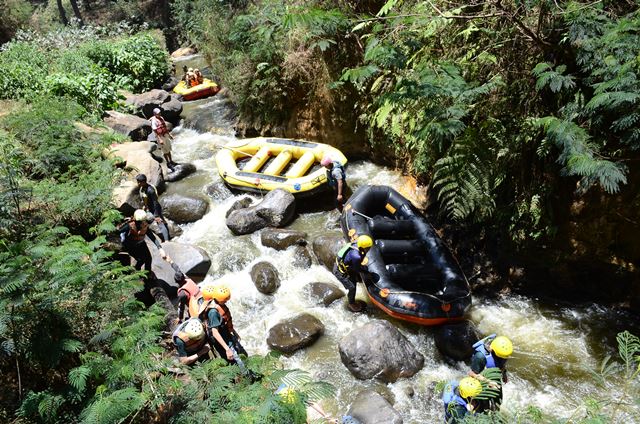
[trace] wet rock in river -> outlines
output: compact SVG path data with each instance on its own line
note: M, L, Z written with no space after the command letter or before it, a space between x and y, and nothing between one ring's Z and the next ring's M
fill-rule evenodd
M249 234L266 227L279 227L287 225L293 219L295 212L295 200L292 194L282 189L277 189L268 193L261 202L253 206L233 210L228 216L226 222L228 228L236 235Z
M445 356L458 361L469 359L473 353L472 345L480 338L474 325L469 321L464 321L460 323L448 324L440 326L435 329L435 343L439 351Z
M133 106L138 111L138 115L148 119L153 115L153 109L158 107L170 99L170 95L166 90L154 89L147 92L136 95L130 96L127 98L126 103Z
M363 424L402 424L403 420L401 416L385 398L376 392L370 389L359 392L349 409L348 414Z
M162 244L166 253L178 266L182 272L192 278L204 278L211 266L211 260L209 256L204 250L199 247L191 245L169 241Z
M293 318L280 322L270 329L267 341L268 345L273 349L288 354L290 354L298 350L311 345L324 333L324 325L316 318L309 314L302 314Z
M182 163L175 165L174 170L169 172L166 177L165 180L169 182L173 182L178 181L184 178L189 175L193 174L196 170L195 164L187 163Z
M331 271L335 262L336 254L340 248L345 242L341 234L339 233L331 233L333 234L323 235L316 238L312 242L313 251L319 263L323 265Z
M205 200L200 198L185 196L178 194L172 194L170 195L161 197L160 202L162 206L164 215L178 223L185 223L194 222L202 218L208 210L208 202Z
M294 246L293 261L293 265L297 267L306 269L310 267L313 262L311 254L306 246Z
M169 77L162 86L162 90L164 90L168 92L171 92L177 85L180 81L181 80L175 77Z
M396 381L400 378L409 378L419 371L424 366L424 358L397 328L387 321L374 320L359 328L353 330L339 342L339 352L343 363L356 378L363 379L376 378L387 383Z
M240 199L235 201L232 205L227 211L225 217L228 218L230 214L234 211L247 208L253 203L252 199L248 197L244 197Z
M280 286L280 278L277 270L271 263L262 261L254 264L250 272L251 278L259 292L266 294L273 294Z
M223 181L219 180L209 185L205 188L205 192L209 197L218 202L225 200L232 196L233 194Z
M182 102L170 98L170 100L160 105L159 107L165 120L176 125L180 122L180 116L182 112L183 108Z
M266 228L261 233L261 242L264 246L273 248L277 250L284 250L293 245L305 246L307 244L306 240L307 234L304 232L286 229Z
M310 296L316 301L327 306L331 304L335 301L345 296L344 292L337 286L333 284L329 283L321 282L312 282L307 285L305 289Z

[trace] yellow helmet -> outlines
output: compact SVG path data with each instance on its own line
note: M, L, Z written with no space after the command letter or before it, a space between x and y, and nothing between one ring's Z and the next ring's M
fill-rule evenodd
M191 339L196 340L202 340L205 334L204 332L204 328L200 320L196 318L190 318L186 323L183 330L186 335Z
M490 344L491 349L499 358L509 358L513 351L513 346L511 341L507 337L503 336L497 336Z
M472 398L478 395L482 392L482 385L478 379L471 377L466 377L461 379L459 383L459 392L461 397L466 398Z
M356 243L358 248L362 249L366 249L371 247L373 245L373 241L371 237L367 235L360 235L357 239Z
M202 292L203 298L206 300L214 299L219 302L224 301L228 301L230 298L230 292L229 288L223 285L217 285L215 286L211 285L203 287Z

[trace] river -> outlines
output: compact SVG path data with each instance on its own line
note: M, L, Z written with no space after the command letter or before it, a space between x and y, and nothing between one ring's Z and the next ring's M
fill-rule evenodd
M343 301L334 302L330 307L316 306L302 289L307 283L316 281L338 283L321 264L304 269L293 266L293 250L279 252L261 245L259 233L235 237L225 226L225 213L241 194L222 199L211 199L209 211L200 221L183 226L184 233L176 240L201 246L211 255L212 265L206 280L224 279L231 287L232 297L229 304L234 316L234 323L249 354L265 355L269 352L266 340L268 330L280 321L302 312L311 313L323 322L326 333L312 346L280 359L284 367L305 369L317 379L329 382L336 387L338 395L323 402L323 407L334 416L344 415L359 390L371 387L389 398L407 423L442 423L441 398L433 393L437 381L460 378L468 369L464 363L447 363L435 348L431 329L393 320L370 304L367 314L352 314L345 309ZM566 305L511 294L495 299L474 298L469 318L482 334L497 333L507 335L513 342L516 352L508 364L510 380L504 389L503 410L511 413L531 405L539 408L548 416L568 420L583 414L584 400L589 397L618 400L622 384L620 377L613 377L602 387L596 385L590 371L596 369L606 355L617 355L616 333L625 329L640 335L639 323L623 313L596 305ZM424 368L413 377L390 384L356 380L341 363L337 345L340 339L352 329L362 325L373 319L385 319L393 322L426 358ZM174 130L173 156L176 161L194 163L199 171L185 179L169 185L168 193L177 192L202 196L207 186L220 180L213 157L219 147L234 139L232 123L224 120L227 104L222 96L186 103L183 116L205 116L214 132L203 133L181 126ZM353 188L365 183L382 184L398 187L403 179L397 172L368 162L356 162L348 165L349 184ZM271 262L280 272L281 286L273 296L262 295L255 288L248 273L252 264L263 260ZM290 227L309 233L308 240L335 227L336 215L325 212L302 213ZM628 422L631 418L619 412L619 422ZM360 286L357 297L366 300Z

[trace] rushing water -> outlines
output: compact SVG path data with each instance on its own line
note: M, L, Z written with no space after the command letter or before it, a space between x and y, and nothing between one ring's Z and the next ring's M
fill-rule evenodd
M232 289L230 305L236 326L246 349L252 354L266 354L269 350L266 341L268 330L278 322L302 312L311 313L325 324L325 333L314 345L281 360L285 367L308 370L316 379L333 383L339 396L322 404L328 412L337 416L344 414L358 392L371 387L389 398L407 423L442 423L442 407L439 397L434 394L435 382L459 378L468 371L464 363L448 364L435 348L431 329L394 321L369 304L368 314L352 314L345 309L343 301L334 302L330 307L317 306L302 290L307 283L317 281L338 283L327 269L319 265L304 269L294 266L293 250L277 251L261 245L259 235L234 236L225 226L225 212L240 196L232 196L220 201L212 200L209 212L199 221L183 226L184 233L177 241L195 244L205 249L212 258L212 266L206 280L224 279ZM596 368L606 355L615 353L615 333L630 328L629 318L598 306L564 306L516 296L496 300L475 298L469 317L483 334L495 332L507 335L513 340L516 353L509 363L510 381L504 388L503 409L511 412L530 404L557 418L568 418L582 407L583 398L596 395L617 399L619 381L615 379L604 388L596 387L588 370ZM351 330L375 318L388 319L394 322L425 357L425 367L413 377L387 385L373 381L356 380L341 363L337 346L340 339ZM225 102L219 97L188 103L185 107L185 115L207 114L218 131L204 134L180 126L174 131L173 156L176 161L194 163L199 171L184 180L169 185L168 191L203 196L205 187L220 180L213 158L219 147L234 139L230 123L215 118L224 115ZM383 184L398 187L402 177L394 171L366 162L350 164L348 169L349 183L354 188L363 183ZM264 260L274 263L281 276L281 288L272 296L263 295L255 289L248 272L253 263ZM307 232L310 240L316 235L335 230L336 215L325 212L302 213L290 227ZM358 286L358 297L364 300L362 288Z

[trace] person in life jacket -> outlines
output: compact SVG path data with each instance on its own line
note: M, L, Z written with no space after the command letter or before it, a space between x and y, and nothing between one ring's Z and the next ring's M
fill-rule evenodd
M147 182L147 178L145 174L139 174L136 176L136 180L139 190L139 196L143 206L143 210L150 212L154 217L155 221L157 224L163 240L161 241L170 241L170 235L167 224L162 212L162 207L159 201L158 196L157 189L152 185Z
M119 228L120 238L124 248L127 253L136 260L135 269L139 270L144 266L146 271L151 272L152 259L151 254L145 242L145 238L149 238L159 250L161 257L166 260L167 256L156 237L149 229L149 223L147 220L147 214L143 209L139 209L134 212L133 218L126 222Z
M470 377L465 377L458 382L454 381L447 383L444 390L442 399L445 413L445 422L449 424L454 424L460 422L468 414L476 413L477 403L474 398L482 392L482 385L477 379Z
M344 194L346 190L346 173L344 168L339 161L333 161L331 157L327 155L325 155L320 162L322 166L326 168L326 173L327 181L330 187L336 193L336 206L341 213L345 202Z
M356 285L359 279L359 273L366 270L366 265L363 264L366 254L373 244L372 238L367 235L361 235L357 238L355 243L347 243L338 251L333 269L333 274L342 284L347 290L348 309L353 312L362 312L366 306L365 302L355 300L356 290Z
M185 75L185 80L188 88L194 87L194 86L198 85L196 76L193 68L188 68L188 69Z
M513 352L513 346L511 341L505 336L497 336L493 334L476 342L473 346L474 352L471 358L471 369L468 373L469 376L488 383L488 388L499 390L499 396L495 400L495 407L491 405L490 409L494 409L500 405L502 398L502 387L497 383L489 380L480 374L485 368L499 368L502 373L502 382L507 384L508 380L506 365L507 360Z
M196 85L202 84L204 82L204 78L201 72L198 68L195 68L193 72L194 72L195 79L197 83Z
M192 299L192 303L197 304L197 312L190 306L190 312L192 309L205 324L209 338L209 342L222 358L226 359L228 363L235 363L233 356L233 352L229 344L234 348L237 353L247 355L246 351L240 343L240 337L234 328L231 313L226 304L229 300L231 295L229 288L223 285L206 285L201 290L201 296Z
M172 339L175 347L178 353L179 359L181 364L190 365L206 356L210 350L207 340L204 327L199 319L195 318L191 318L183 323L179 324L173 334Z
M154 108L153 115L150 119L151 127L156 137L157 142L159 145L169 169L173 171L176 164L172 159L171 151L172 147L171 143L173 139L173 135L169 132L166 120L162 117L160 108Z
M191 279L184 274L174 262L171 265L175 272L174 276L174 280L179 286L177 291L178 307L178 324L182 323L184 316L185 310L187 310L191 299L196 298L201 295L200 287Z

